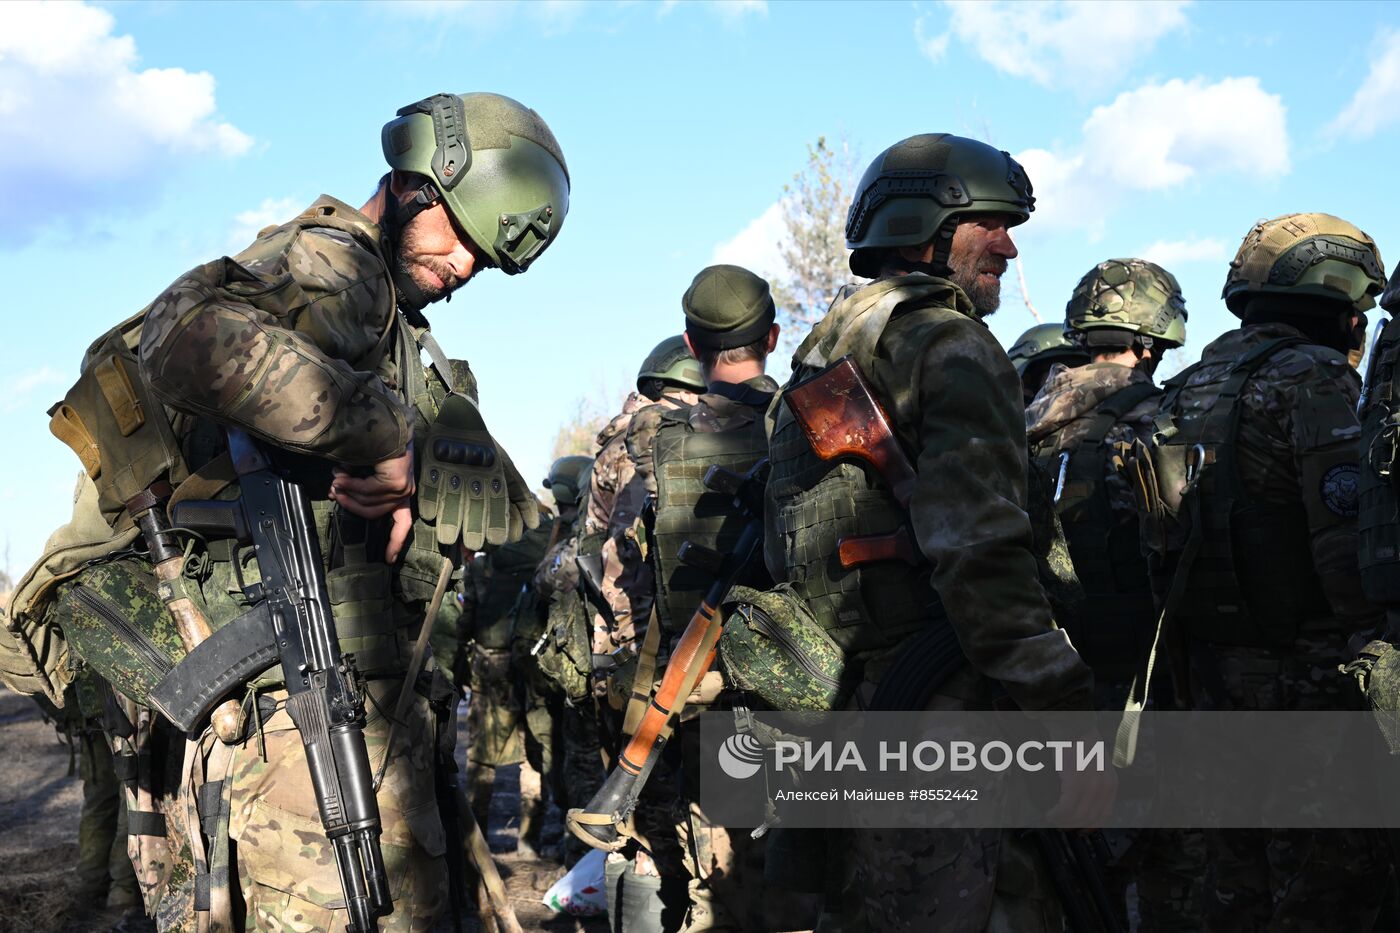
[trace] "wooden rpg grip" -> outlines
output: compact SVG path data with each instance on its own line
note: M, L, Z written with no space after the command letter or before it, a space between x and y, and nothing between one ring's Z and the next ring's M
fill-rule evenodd
M894 434L891 421L852 359L847 355L784 393L783 398L806 436L815 454L823 460L856 459L871 465L902 507L908 507L918 476Z
M838 542L838 558L843 569L852 569L875 562L898 560L916 567L922 560L907 526L901 526L896 531L884 534L842 537Z
M183 557L171 557L155 565L154 571L165 606L175 622L182 642L187 653L192 651L213 633L208 621L189 597L182 596L176 583L182 571ZM240 723L241 711L238 701L230 699L217 706L211 714L211 724L217 737L227 745L237 741L241 733Z

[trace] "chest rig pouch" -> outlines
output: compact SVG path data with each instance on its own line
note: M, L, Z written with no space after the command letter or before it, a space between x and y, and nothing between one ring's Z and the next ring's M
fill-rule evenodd
M1293 643L1301 623L1327 613L1327 601L1315 572L1309 546L1307 518L1301 504L1286 505L1251 500L1240 480L1236 450L1241 414L1238 398L1246 382L1276 351L1302 342L1301 338L1282 338L1260 345L1240 358L1227 378L1216 405L1193 418L1177 413L1175 403L1185 383L1180 377L1169 383L1152 455L1168 530L1166 551L1152 556L1153 587L1159 593L1166 593L1174 573L1188 573L1177 612L1187 636L1200 641L1245 647L1280 649ZM1191 536L1199 540L1189 565L1177 566Z
M1359 481L1358 527L1359 567L1366 596L1373 602L1387 604L1400 603L1400 495L1396 492L1400 478L1400 388L1396 380L1400 373L1400 322L1391 318L1381 329L1372 348L1366 383L1360 404L1362 460Z
M1052 442L1033 450L1034 461L1053 478L1058 495L1055 504L1075 570L1086 597L1074 613L1060 620L1077 648L1100 678L1131 677L1138 660L1147 652L1153 633L1154 613L1146 558L1142 555L1137 521L1121 522L1113 512L1104 478L1106 455L1104 441L1109 431L1137 406L1161 391L1146 382L1127 385L1104 400L1092 414L1089 428L1076 446L1062 448Z
M734 549L748 519L734 508L731 497L707 488L702 481L710 466L717 466L743 476L769 452L760 408L748 408L750 419L719 433L697 430L685 408L664 412L652 448L657 493L649 554L655 562L658 597L656 607L665 634L674 637L680 634L716 577L712 570L696 562L682 562L678 557L682 544L688 542L701 553L727 554ZM760 568L753 568L738 581L761 587L769 582Z

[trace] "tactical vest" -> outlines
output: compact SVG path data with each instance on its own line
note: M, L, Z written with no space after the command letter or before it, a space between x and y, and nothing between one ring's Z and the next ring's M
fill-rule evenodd
M1077 649L1100 680L1130 680L1138 662L1149 651L1155 617L1146 558L1142 555L1137 522L1121 522L1113 512L1104 478L1105 452L1102 445L1109 431L1137 406L1161 391L1147 381L1126 385L1101 402L1090 417L1089 428L1074 447L1060 447L1057 435L1048 436L1032 449L1032 457L1057 485L1063 472L1063 483L1056 507L1079 581L1085 590L1085 600L1074 615L1061 620Z
M1165 509L1176 529L1167 548L1150 559L1154 590L1160 597L1172 586L1172 576L1182 568L1187 574L1175 614L1191 638L1201 641L1246 647L1283 648L1294 642L1300 623L1328 614L1328 603L1313 565L1306 514L1301 503L1285 504L1252 501L1240 480L1236 450L1242 409L1237 400L1247 381L1279 350L1305 342L1299 337L1284 337L1262 344L1241 357L1230 371L1216 404L1205 413L1177 412L1176 403L1194 366L1167 383L1154 441L1153 460ZM1199 547L1187 568L1177 566L1194 535Z
M931 582L931 566L925 561L914 567L900 561L884 561L846 570L835 557L841 537L889 534L908 522L909 516L882 482L854 464L819 459L786 405L778 404L769 410L774 421L770 444L771 469L766 498L765 554L770 570L781 571L822 627L851 660L888 649L944 614ZM883 325L852 328L842 335L840 355L851 354L862 372L869 373ZM880 296L868 316L887 319L899 305L920 293L898 286ZM813 374L820 367L800 364L794 369L791 384Z
M1379 605L1400 604L1400 497L1397 493L1397 469L1400 465L1400 367L1400 322L1393 318L1384 324L1373 345L1360 407L1362 456L1359 482L1358 527L1359 567L1366 598Z
M116 529L130 532L113 540L129 543L136 537L125 503L153 483L164 482L176 488L171 503L183 497L227 498L237 494L237 480L222 453L224 432L213 422L168 410L155 398L141 377L135 354L145 311L113 328L88 349L81 378L51 412L51 431L74 450L94 483L102 516ZM331 566L325 578L343 654L353 654L360 673L374 678L401 673L410 654L424 604L432 597L443 559L434 528L416 518L405 556L396 569L382 562L384 522L369 523L337 510L329 500L315 498L317 481L330 479L324 463L301 457L299 475L310 476L311 504L321 551ZM446 360L426 329L413 326L401 314L393 312L374 353L354 365L376 371L399 387L415 410L414 441L421 450L441 402L456 383L470 392L475 383L465 362ZM211 540L185 564L185 588L216 631L247 608L243 589L259 580L250 548L239 548L233 540ZM152 657L151 644L159 642L158 633L114 622L108 628L120 663ZM326 207L316 207L291 221L302 229L328 227L370 242L370 231ZM282 678L276 663L256 681L263 686L276 686ZM100 657L93 665L114 683L123 682L122 670L103 671ZM144 616L116 604L112 612L138 622ZM169 652L165 665L179 668L182 650ZM431 372L420 363L420 351L427 350L434 360ZM58 606L50 614L60 623L70 607ZM71 592L82 587L56 587L63 577L54 580L54 592Z
M482 648L500 650L508 648L516 615L528 601L529 591L536 570L548 547L555 519L545 518L535 530L526 531L520 541L493 548L487 554L473 562L468 572L469 583L473 588L474 617L470 637Z
M763 407L745 406L752 416L747 422L719 432L700 430L688 416L691 409L675 409L664 413L652 447L657 493L649 553L654 562L657 591L656 611L665 634L676 638L685 628L715 577L709 570L681 562L676 555L685 541L724 554L731 553L749 519L733 507L731 498L704 487L703 478L712 465L743 475L769 452L763 421ZM766 585L749 573L738 582Z

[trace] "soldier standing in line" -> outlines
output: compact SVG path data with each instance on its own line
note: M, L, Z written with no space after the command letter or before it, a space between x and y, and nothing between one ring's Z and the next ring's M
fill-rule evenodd
M517 619L529 598L535 570L558 534L555 518L543 510L539 526L524 533L520 540L485 549L463 571L461 608L457 624L457 658L453 666L456 683L469 685L467 775L471 807L483 832L487 832L497 768L525 762L521 699L511 651L511 634ZM525 814L531 815L533 833L542 803L538 781L521 771L521 841L525 840Z
M1247 234L1227 274L1222 298L1243 324L1207 346L1200 361L1166 383L1153 459L1169 519L1164 529L1149 535L1157 593L1171 593L1171 619L1179 619L1173 671L1198 709L1341 710L1357 708L1356 699L1337 670L1382 622L1382 612L1364 597L1357 553L1358 444L1361 431L1356 412L1360 382L1346 355L1362 342L1368 310L1385 283L1380 256L1369 235L1331 214L1292 214L1257 223ZM1371 929L1384 896L1387 865L1372 833L1364 830L1295 831L1260 829L1207 832L1210 868L1205 890L1205 926L1210 931Z
M521 707L525 758L562 812L568 799L563 766L564 749L560 732L563 697L550 681L542 676L534 649L540 643L548 616L548 595L552 590L551 575L558 572L555 564L574 533L582 490L586 484L592 459L585 456L565 456L554 461L543 484L552 495L558 513L551 526L547 545L522 593L519 607L512 613L510 635L511 668ZM540 854L546 802L543 793L526 796L522 785L522 810L518 845L524 850Z
M1092 674L1055 623L1038 573L1027 506L1027 461L1022 391L1015 370L982 321L999 305L1001 276L1017 253L1008 230L1028 218L1034 203L1029 179L1010 155L971 139L929 133L901 141L877 156L859 183L845 230L852 272L875 280L836 304L804 339L795 356L794 382L849 354L888 413L918 475L909 510L900 505L884 482L854 465L821 461L786 408L779 409L773 431L764 541L768 567L778 581L785 581L844 653L848 670L860 672L857 694L864 708L991 709L999 689L1024 710L1091 709ZM849 928L889 931L1059 930L1060 910L1036 855L1017 836L997 830L849 830L832 850L841 861L838 903ZM901 561L881 561L846 570L833 557L842 536L894 532L907 525L923 560L913 567ZM1067 773L1056 815L1072 825L1097 826L1113 803L1114 777ZM915 640L946 635L959 646L968 663L939 684L915 660Z
M1007 353L1020 380L1025 403L1028 407L1042 387L1055 363L1071 367L1088 362L1088 356L1081 348L1066 337L1063 325L1056 323L1035 324L1019 336Z
M724 554L735 546L743 521L722 495L708 491L701 482L708 467L717 466L742 474L768 453L764 415L778 386L763 370L777 340L776 310L766 281L740 266L720 265L701 270L682 299L686 322L685 342L699 362L707 387L692 406L661 412L645 462L636 462L636 476L651 475L655 486L654 515L644 536L654 593L633 598L633 604L654 606L643 652L668 657L712 581L710 573L677 560L683 542ZM651 850L666 908L661 929L676 929L664 920L684 913L686 931L717 930L750 931L767 930L763 881L764 843L750 839L747 832L710 825L695 799L698 782L696 733L685 720L706 709L727 707L718 670L711 670L691 694L677 736L644 791L634 818L638 833L649 841L676 838L678 847L653 843ZM762 566L750 568L740 582L764 588L770 581ZM650 929L640 918L624 915L624 929ZM615 858L609 867L615 875L624 870ZM625 884L646 884L646 879L632 877Z
M1070 345L1085 350L1091 361L1076 368L1053 367L1026 415L1032 459L1055 481L1056 507L1085 599L1063 626L1094 673L1096 707L1101 710L1123 710L1133 680L1150 649L1157 622L1146 560L1140 548L1139 501L1120 469L1122 445L1151 442L1161 391L1151 378L1165 351L1185 344L1187 311L1178 281L1166 269L1142 259L1114 259L1100 263L1080 280L1067 305L1063 332ZM1204 869L1204 840L1199 831L1137 830L1106 833L1118 858L1105 871L1123 929L1127 929L1127 886L1136 884L1142 930L1191 932L1201 928L1200 884ZM1158 688L1153 695L1170 703L1170 692Z

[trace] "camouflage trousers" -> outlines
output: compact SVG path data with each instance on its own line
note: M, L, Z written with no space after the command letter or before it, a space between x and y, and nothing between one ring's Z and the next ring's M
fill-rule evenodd
M79 853L75 873L78 884L74 896L87 908L109 906L134 907L142 902L132 863L127 854L127 811L115 770L111 748L100 734L84 731L76 739L80 743L79 772L83 787L83 801L79 825Z
M584 807L602 785L606 776L602 762L598 723L592 699L585 699L576 704L565 703L560 716L560 734L563 748L562 777L563 798L570 807ZM564 837L565 863L571 866L589 851L588 846L567 832Z
M471 664L471 697L468 715L468 740L467 759L472 765L499 766L517 764L524 760L521 730L522 710L509 650L484 648L473 644Z
M1130 829L1104 831L1112 851L1124 850L1118 859L1104 869L1104 882L1118 914L1119 924L1125 930L1129 929L1127 904L1129 887L1136 889L1140 933L1195 933L1202 929L1202 883L1206 868L1206 846L1204 832L1196 829Z
M872 827L832 831L827 849L838 861L841 933L919 933L936 930L940 933L1037 933L1063 930L1063 915L1047 869L1032 840L1014 831L928 828L914 829ZM949 678L924 707L930 710L983 710L992 708L987 680L968 667ZM877 683L869 679L875 671L867 665L867 680L859 689L860 701L870 707ZM982 796L996 795L995 788Z
M247 929L299 931L342 930L348 921L335 860L322 828L300 737L283 706L285 690L268 693L278 703L277 710L249 738L231 748L225 772L231 864L236 866L236 884ZM393 750L386 749L388 723L382 711L394 709L401 680L371 680L365 733L371 767L377 773L388 751L391 756L377 796L383 830L381 842L394 908L392 915L379 921L382 931L417 931L430 929L448 901L445 838L434 790L434 755L437 739L436 719L425 699L415 696L405 720L396 731Z
M1205 877L1205 929L1210 931L1315 930L1370 930L1386 896L1391 877L1385 840L1375 831L1352 829L1314 831L1262 829L1209 831L1206 835L1209 867ZM1252 710L1352 710L1361 708L1352 684L1336 668L1348 659L1345 632L1305 631L1288 652L1195 644L1190 654L1193 699L1198 707Z

